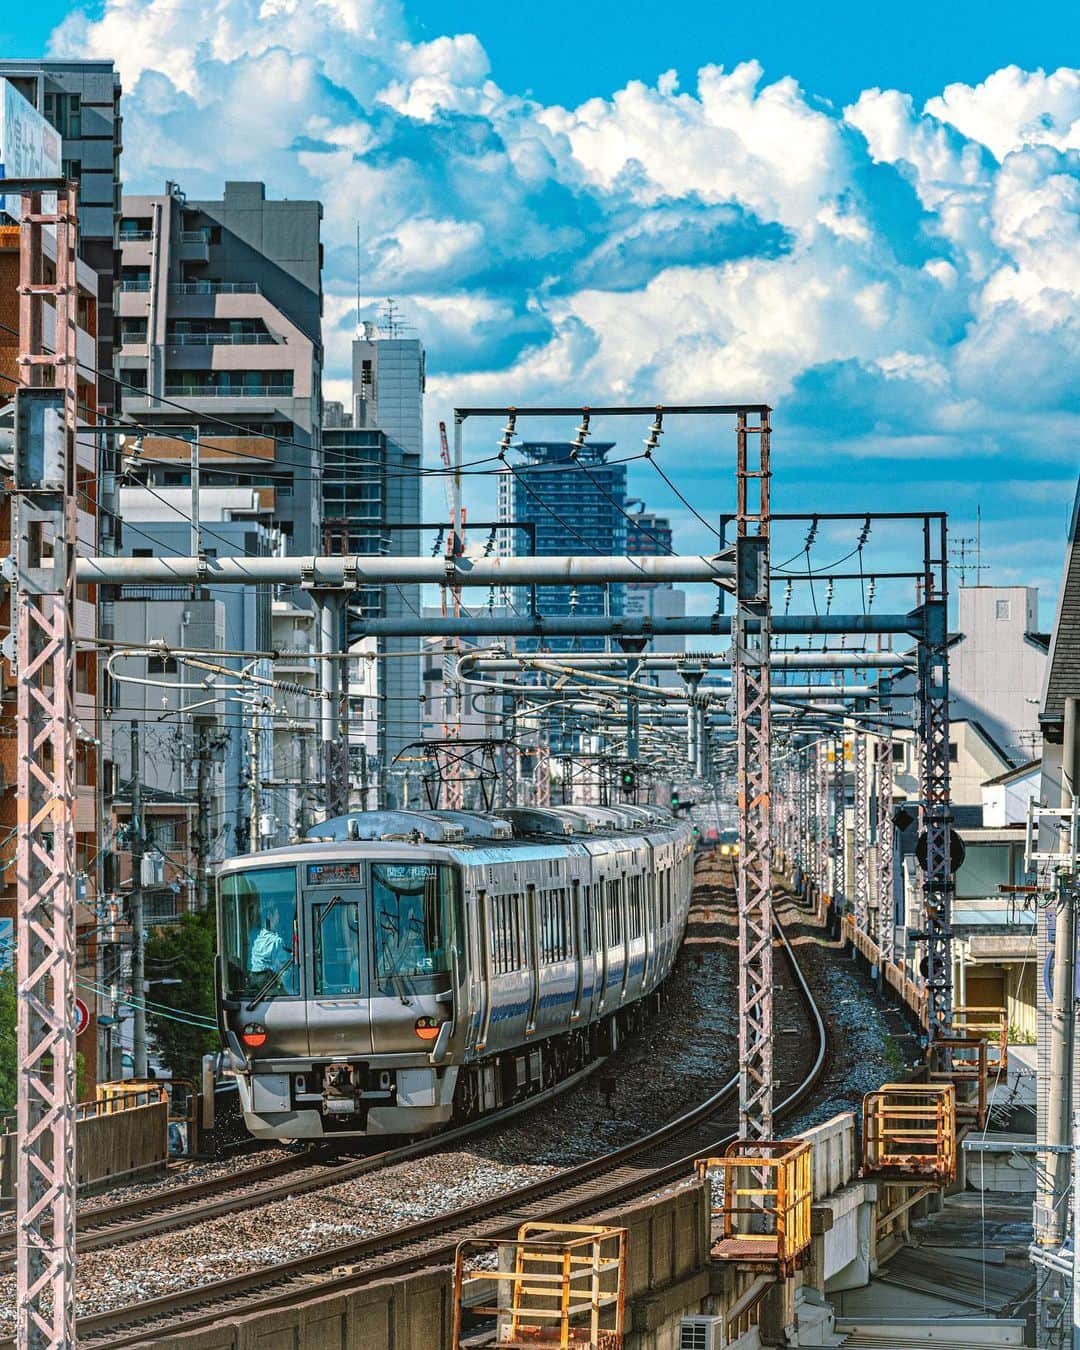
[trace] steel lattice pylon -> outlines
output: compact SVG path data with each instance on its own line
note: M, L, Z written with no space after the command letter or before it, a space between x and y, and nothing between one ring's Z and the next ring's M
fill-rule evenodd
M806 769L804 748L799 748L796 759L794 834L794 854L796 864L800 872L805 876L807 861L807 821L806 817L807 795Z
M833 803L833 833L832 840L833 862L833 891L834 901L842 912L846 899L846 851L844 738L840 736L834 741L834 758L832 783Z
M940 532L936 552L932 520L924 521L924 571L921 639L917 650L917 710L920 751L920 821L926 856L923 884L926 955L927 1033L929 1042L950 1034L952 1026L951 902L953 890L949 750L947 595L947 525L943 518L935 522Z
M550 753L546 734L542 730L539 734L534 765L534 801L536 805L545 807L551 804L550 786L551 782Z
M856 929L865 934L869 934L869 908L870 890L869 867L868 792L867 738L864 734L855 732L853 747L854 777L853 803L854 817L853 845L854 863L853 892L854 918Z
M513 728L510 733L502 742L502 793L504 806L510 808L516 807L518 803L518 754L516 742L513 738Z
M75 850L74 543L77 536L75 486L77 266L76 261L77 195L73 185L59 194L55 213L43 212L40 190L23 195L20 240L20 374L23 384L62 392L63 413L54 478L46 467L38 484L16 481L13 529L17 567L16 605L18 746L17 945L18 1014L17 1163L17 1341L19 1349L74 1346L75 1150ZM43 312L46 296L56 305L54 354L43 353ZM44 226L55 227L55 283L45 283Z
M768 413L763 411L757 426L749 426L746 412L737 414L737 479L736 606L732 634L732 675L736 704L739 826L738 904L740 973L739 978L740 1131L743 1138L772 1138L773 976L770 805L770 662L769 535L770 429ZM757 437L757 456L751 453L752 438Z
M830 861L829 854L829 771L826 740L819 740L815 748L816 782L816 831L818 856L817 863L817 882L819 898L823 898L830 893L829 874Z
M894 955L894 841L893 806L893 742L890 734L875 739L876 796L877 806L877 866L878 940L883 964L892 963Z

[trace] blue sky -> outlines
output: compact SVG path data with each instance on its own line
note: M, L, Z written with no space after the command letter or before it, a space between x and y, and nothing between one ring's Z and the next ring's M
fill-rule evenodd
M363 317L391 294L429 346L429 434L456 403L766 400L774 404L777 508L948 507L956 535L969 535L982 508L985 581L1038 583L1048 604L1057 586L1065 515L1075 487L1080 349L1080 80L1077 7L1044 4L1037 14L1002 3L888 6L776 3L768 7L602 0L529 6L468 0L106 0L84 12L46 3L0 17L4 50L114 56L125 80L125 184L145 191L173 177L193 195L216 195L225 177L263 177L272 195L316 196L325 202L327 389L341 396L356 316L356 227L360 224ZM730 498L730 452L708 429L683 426L664 438L665 466L693 501L721 511ZM630 489L674 514L680 549L707 549L710 537L644 468L633 466ZM489 483L473 491L474 515L491 511ZM470 454L490 451L490 429L475 427ZM636 450L637 429L621 432L627 453Z
M477 31L490 55L494 76L509 87L530 91L540 101L579 102L590 96L608 94L632 77L652 82L670 66L688 74L707 61L760 60L769 75L792 74L810 91L839 105L871 86L902 88L923 101L951 82L976 82L1000 66L1053 67L1080 51L1080 14L1076 5L1052 3L1039 7L1036 22L1030 9L1004 0L913 0L903 5L869 5L863 0L829 0L824 4L782 0L766 5L735 4L728 0L672 0L660 5L639 0L555 0L543 5L506 4L503 0L414 0L409 7L415 32L426 39L450 31Z

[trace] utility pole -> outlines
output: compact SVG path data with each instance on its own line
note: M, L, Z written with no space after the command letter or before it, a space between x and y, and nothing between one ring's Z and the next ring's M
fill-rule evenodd
M194 748L196 766L196 816L193 824L192 847L196 887L196 908L201 911L205 910L209 902L208 862L209 858L209 839L208 824L211 814L210 776L211 766L211 737L209 728L205 723L196 722Z
M1047 1111L1047 1145L1067 1146L1070 1142L1069 1130L1073 1112L1076 962L1076 876L1070 868L1058 874L1054 936L1054 956ZM1042 1198L1044 1242L1056 1248L1065 1240L1066 1210L1063 1202L1069 1179L1069 1158L1065 1153L1051 1152L1045 1169L1050 1179ZM1080 770L1080 746L1076 743L1080 730L1080 700L1070 697L1065 700L1062 769L1062 808L1077 808L1077 775Z
M141 752L138 722L133 719L130 725L131 765L131 855L132 885L130 901L130 922L132 934L131 980L133 1008L133 1071L135 1079L147 1078L147 1042L145 1004L145 974L144 911L142 881L142 867L145 835L143 827L141 783Z
M257 704L253 704L251 712L251 725L249 739L249 789L250 797L249 820L249 848L252 853L258 852L260 847L260 828L259 819L261 808L261 731Z

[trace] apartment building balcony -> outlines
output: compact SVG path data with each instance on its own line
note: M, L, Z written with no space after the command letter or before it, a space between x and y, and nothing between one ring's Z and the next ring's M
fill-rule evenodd
M200 263L204 264L209 262L210 240L210 232L208 228L181 231L179 237L179 258L182 263Z
M238 345L244 346L253 345L267 346L284 345L289 340L285 337L266 332L235 333L231 332L192 332L190 333L171 333L167 336L166 345L170 347L182 347L201 348Z
M282 673L287 673L292 677L299 675L310 676L314 684L314 678L317 673L317 664L319 653L313 644L305 644L284 652L274 660L275 670Z
M247 398L258 399L293 398L292 380L260 384L166 383L165 393L166 397L193 400L201 399L210 400Z
M200 439L200 456L202 464L225 464L231 462L241 463L258 459L265 460L270 467L275 459L275 442L271 437L214 435ZM143 438L143 453L146 460L172 460L182 463L190 463L190 446L174 436L156 436L148 432ZM187 428L177 428L184 436L191 434Z
M121 261L123 266L150 266L153 254L153 232L149 230L122 232L120 238Z
M174 336L167 338L166 384L202 383L213 384L222 382L216 372L227 372L237 383L255 367L264 378L246 383L273 386L289 384L302 355L296 347L274 342L251 344L240 342L204 342L201 346L191 342L174 344ZM184 336L215 337L220 335L183 335Z
M116 301L116 312L120 318L144 318L148 317L150 297L148 281L134 280L127 280L119 282L119 291Z

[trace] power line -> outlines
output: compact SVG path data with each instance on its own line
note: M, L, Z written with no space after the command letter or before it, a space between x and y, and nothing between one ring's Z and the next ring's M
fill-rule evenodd
M647 449L642 456L649 461L668 487L682 504L722 543L725 542L723 535L704 517L700 514L682 494L661 467L655 458L652 449Z

